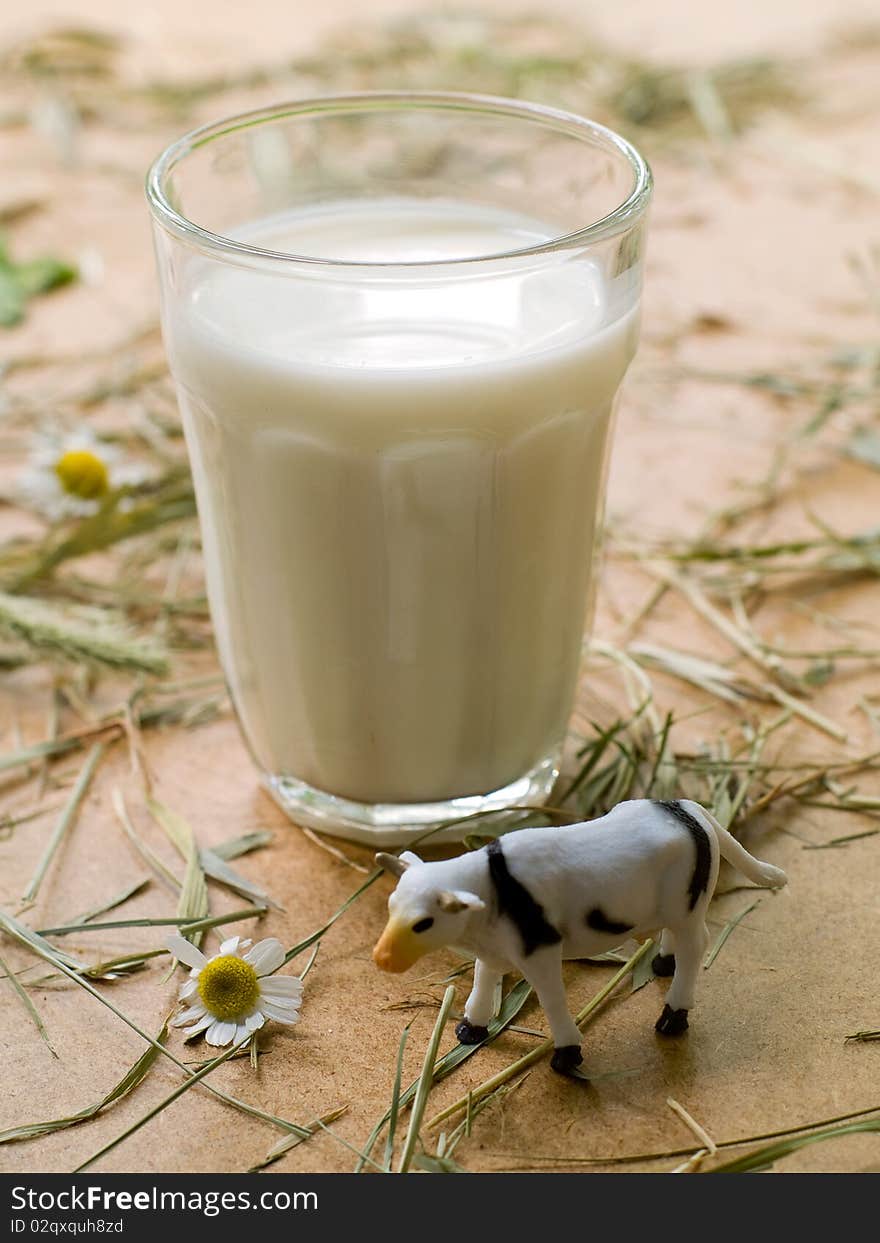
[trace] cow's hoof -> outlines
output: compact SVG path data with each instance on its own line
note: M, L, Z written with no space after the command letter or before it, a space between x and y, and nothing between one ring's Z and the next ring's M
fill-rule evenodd
M675 970L675 958L674 954L665 954L659 953L654 956L651 964L654 975L660 977L669 977L673 975Z
M484 1026L473 1025L466 1020L468 1019L462 1019L457 1025L455 1029L455 1033L460 1043L467 1045L473 1045L478 1044L485 1040L488 1036L488 1028Z
M573 1070L583 1062L583 1058L580 1046L576 1045L570 1045L555 1048L551 1060L551 1066L554 1071L564 1075L570 1074Z
M688 1011L684 1009L673 1010L669 1005L665 1005L661 1014L655 1025L655 1032L667 1036L677 1036L683 1034L688 1028Z

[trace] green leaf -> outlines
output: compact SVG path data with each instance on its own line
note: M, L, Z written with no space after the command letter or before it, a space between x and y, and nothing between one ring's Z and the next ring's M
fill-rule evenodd
M28 644L36 654L58 657L77 663L92 663L113 669L159 675L168 672L169 664L166 652L151 639L145 641L132 634L125 623L107 610L56 605L37 598L0 592L0 634Z
M0 911L0 929L30 948L39 956L54 965L62 964L69 970L79 973L88 970L88 964L54 946L38 933L29 928L10 914Z
M401 1084L405 1046L411 1027L410 1023L403 1028L399 1044L396 1071L393 1086L391 1103L389 1113L388 1129L383 1162L386 1171L391 1172L395 1138L400 1104Z
M861 427L856 430L850 440L846 450L849 456L867 465L880 469L880 436L869 427Z
M469 1172L449 1157L439 1157L425 1153L420 1153L415 1156L413 1163L426 1173L445 1174L453 1173L460 1174Z
M234 869L216 852L207 848L201 848L199 858L202 869L208 877L238 894L265 908L271 907L277 910L283 909L267 892Z
M266 846L272 842L274 835L271 831L265 830L261 831L254 831L228 839L216 844L212 848L212 852L220 858L227 861Z
M185 861L186 865L177 911L178 916L199 920L207 916L209 911L209 903L205 872L201 863L199 849L192 829L186 820L153 797L147 799L148 808L155 821L159 824ZM202 939L202 931L182 931L182 935L198 947Z
M103 914L108 913L138 894L144 889L151 884L151 877L143 876L130 884L111 897L102 901L85 912L68 921L70 925L83 925Z
M54 257L46 256L16 264L10 257L4 241L0 238L0 327L13 327L23 320L28 299L51 291L77 279L78 273L75 267Z
M592 1078L590 1074L584 1071L579 1066L571 1066L562 1073L568 1078L582 1081L589 1084Z
M327 1127L341 1116L347 1112L348 1106L343 1106L329 1112L307 1124L304 1129L308 1134L291 1134L278 1141L269 1151L263 1159L249 1168L248 1173L254 1173L279 1160L282 1156L293 1148L298 1146L319 1130Z
M253 906L215 916L210 916L196 920L186 916L160 917L156 918L142 917L110 921L85 923L80 921L65 925L39 930L41 935L48 936L68 935L72 933L81 934L87 932L112 930L135 927L170 927L179 929L182 936L188 936L193 933L202 931L240 920L260 917L265 914L265 909L259 906ZM162 949L162 953L171 952Z
M0 327L12 327L20 323L23 318L26 298L21 286L13 270L5 265L0 265Z
M42 257L15 265L14 269L16 278L25 298L27 298L46 293L77 280L78 273L75 267L61 260L51 257Z
M23 899L27 903L34 902L42 882L58 849L72 825L76 822L81 804L87 793L95 772L106 750L106 744L100 742L95 744L89 753L70 796L56 824Z
M654 979L654 975L652 962L653 956L650 951L646 951L645 957L641 958L633 971L632 978L632 992L636 992Z
M711 967L727 940L742 920L760 904L761 899L757 898L725 924L715 943L709 952L704 963L704 969Z
M429 1094L434 1083L438 1049L450 1010L455 998L455 986L450 984L446 990L426 1051L422 1069L416 1088L408 1129L401 1156L398 1171L403 1174L408 1172L414 1155Z
M2 957L0 957L0 968L19 999L32 1022L52 1055L57 1059L58 1054L51 1042L47 1031L40 1015L33 1001L15 974Z
M880 1128L880 1119L874 1118L844 1125L828 1127L810 1134L794 1136L755 1150L750 1153L719 1166L711 1173L742 1173L765 1169L778 1160L792 1154L809 1145L853 1134L879 1132Z

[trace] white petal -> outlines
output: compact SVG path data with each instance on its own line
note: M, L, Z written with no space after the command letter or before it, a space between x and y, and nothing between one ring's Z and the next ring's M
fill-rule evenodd
M179 994L180 1000L185 1000L197 992L198 986L198 979L190 978L181 986Z
M214 1046L221 1046L230 1044L235 1039L236 1028L236 1024L232 1022L226 1022L216 1019L207 1031L205 1038L207 1043Z
M126 485L138 485L150 478L150 473L141 463L129 462L115 465L108 462L111 488L116 488Z
M266 1020L265 1016L257 1010L243 1021L248 1031L252 1032L257 1030L263 1026Z
M192 968L200 969L205 966L207 959L196 947L179 935L173 935L166 938L165 945L177 959Z
M172 1020L171 1026L182 1026L195 1020L202 1018L207 1012L205 1006L199 1003L183 1011Z
M262 978L260 984L260 995L272 999L284 999L302 996L303 988L302 981L297 977L275 975Z
M284 948L276 938L267 938L257 943L244 957L254 968L258 976L262 976L272 973L282 966L284 962Z
M279 1002L263 1001L260 1005L260 1009L266 1017L284 1024L293 1024L298 1021L299 1013L299 1003L287 1004Z
M189 1040L211 1026L215 1021L214 1016L206 1012L202 1018L191 1027L185 1029L183 1033L185 1040Z
M60 443L56 442L56 455L60 456L64 453L74 451L86 451L95 453L106 465L119 459L119 450L107 441L100 438L90 429L79 429L66 435L61 439Z
M241 940L241 936L234 936L222 942L220 947L219 954L221 956L236 955L238 952L239 944Z

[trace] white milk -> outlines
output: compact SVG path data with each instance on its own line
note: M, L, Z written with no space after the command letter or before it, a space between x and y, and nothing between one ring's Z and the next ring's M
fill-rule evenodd
M248 742L264 770L361 802L425 802L493 791L519 778L558 747L570 713L595 553L613 398L635 347L635 314L607 325L601 279L592 264L546 257L475 265L465 281L461 269L380 273L371 281L343 269L290 279L197 261L169 312L173 372L179 383L204 535L208 588L220 653ZM469 206L391 200L279 217L240 236L272 250L355 260L437 259L502 252L547 239L554 231L533 220Z

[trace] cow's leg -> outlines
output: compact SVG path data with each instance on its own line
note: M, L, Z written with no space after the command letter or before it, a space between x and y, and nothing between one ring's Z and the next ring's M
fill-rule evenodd
M688 1028L688 1011L693 1007L696 985L708 941L708 933L702 915L686 925L675 930L675 969L673 979L667 994L666 1003L655 1028L658 1033L671 1036L682 1034Z
M675 970L675 939L673 933L668 929L663 929L661 936L658 952L652 960L652 968L655 975L661 977L672 976Z
M572 1070L582 1062L581 1045L582 1037L569 1012L562 976L562 963L560 947L554 946L536 952L525 959L521 966L523 974L535 990L550 1026L555 1048L551 1062L552 1069L564 1074Z
M488 1032L488 1025L494 1014L495 991L502 978L502 973L490 967L481 960L477 959L474 968L474 984L465 1006L464 1018L456 1027L456 1035L462 1044L476 1044L486 1039Z

